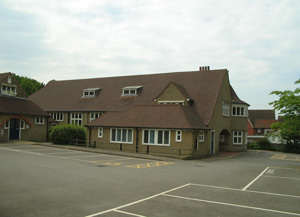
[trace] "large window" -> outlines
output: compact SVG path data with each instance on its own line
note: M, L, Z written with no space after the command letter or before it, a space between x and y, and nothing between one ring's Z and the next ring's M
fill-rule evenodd
M2 85L1 92L1 94L6 95L15 96L17 94L16 89L16 87L14 86Z
M63 121L64 119L64 113L60 112L58 113L52 113L52 118L56 121Z
M242 144L243 132L244 131L233 131L233 144Z
M114 143L132 143L133 141L133 131L132 129L118 128L112 128L111 131L111 142Z
M170 131L168 130L143 130L143 144L148 145L155 145L170 146Z
M72 113L71 112L70 124L77 125L81 126L82 124L83 117L82 113L76 112Z
M232 116L234 116L247 117L248 113L247 108L247 106L243 105L232 105Z
M229 117L230 105L229 103L223 101L222 104L222 115L225 116Z

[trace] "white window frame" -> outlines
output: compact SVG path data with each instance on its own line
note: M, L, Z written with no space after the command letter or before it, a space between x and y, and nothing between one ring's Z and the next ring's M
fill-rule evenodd
M102 89L100 88L87 88L89 89L84 89L83 92L82 98L90 98L95 97L98 91Z
M172 104L179 104L184 105L184 101L182 100L176 100L172 101L158 101L158 104L165 104L163 105Z
M21 120L20 121L20 129L24 130L25 128L25 121Z
M35 118L35 124L42 125L44 125L44 117L38 116Z
M101 116L103 113L101 112L91 112L90 115L90 122Z
M122 88L122 96L137 96L138 94L138 89L142 88L142 86L130 86Z
M83 122L83 113L81 112L72 112L70 115L70 124L81 126L82 126Z
M233 144L236 145L242 145L243 143L243 131L233 131Z
M4 125L4 129L10 129L10 120L7 120Z
M204 142L205 138L205 134L204 131L199 131L198 142Z
M230 104L224 101L222 103L222 115L228 117L230 116Z
M2 83L1 90L1 94L3 95L16 96L17 94L17 87L14 85L3 85Z
M176 130L175 138L175 142L182 142L182 130Z
M58 121L63 121L64 119L64 113L62 112L55 112L57 113L52 113L52 116L53 120Z
M8 76L7 82L10 84L11 84L12 78L11 76Z
M103 128L100 128L99 126L98 131L98 138L103 138Z
M110 133L110 143L116 143L129 144L133 144L133 129L131 128L111 128ZM113 137L113 131L115 131L115 134L113 139ZM130 133L131 131L131 137L130 135L129 131Z
M160 129L144 129L143 131L142 144L144 145L148 145L165 146L170 146L170 134L171 136L170 130ZM147 141L145 141L146 131L147 131L148 136ZM159 140L159 134L161 134L161 143ZM168 141L164 141L166 140L166 134L168 134ZM150 139L152 138L148 135L153 135L153 139Z
M244 105L232 105L232 116L239 117L247 117L248 115L248 106Z

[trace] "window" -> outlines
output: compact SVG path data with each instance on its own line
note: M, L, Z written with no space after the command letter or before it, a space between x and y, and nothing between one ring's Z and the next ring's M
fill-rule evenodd
M1 94L6 95L15 96L17 94L16 89L16 87L14 86L2 85L1 92Z
M40 125L44 124L44 117L36 117L35 120L36 125L37 124L42 124Z
M204 131L200 131L199 134L198 141L200 142L204 142Z
M52 118L56 121L63 121L64 119L64 113L60 112L61 113L52 113Z
M242 144L242 142L243 132L241 131L233 131L233 144Z
M89 89L84 89L83 92L83 96L82 96L83 98L94 97L98 94L101 89L102 88L87 88Z
M10 85L11 83L11 78L13 77L9 76L8 75L8 80L7 81Z
M98 138L103 138L103 128L98 128Z
M82 113L76 112L72 113L71 112L70 124L77 125L81 126L82 124L82 117L83 117Z
M168 130L143 130L143 144L148 145L155 145L170 146L170 131Z
M25 129L25 123L22 119L20 122L20 129Z
M10 127L10 121L8 121L10 120L6 121L4 125L4 129L9 129Z
M123 89L122 96L136 96L138 94L138 90L143 87L141 86L127 86L129 87L124 87Z
M57 123L52 123L52 127L56 127L57 125Z
M90 115L90 121L93 121L94 120L103 114L102 112L91 112Z
M232 108L232 115L234 116L247 117L248 115L247 106L241 105L233 105Z
M230 104L226 102L223 101L222 104L222 115L225 116L229 117L229 112Z
M177 130L176 133L176 137L175 141L178 142L182 142L182 131L181 130Z
M158 104L166 104L164 105L169 104L179 104L184 105L184 101L178 101L174 100L176 101L158 101Z
M111 131L111 142L114 143L131 143L132 145L133 137L133 131L132 129L112 128Z

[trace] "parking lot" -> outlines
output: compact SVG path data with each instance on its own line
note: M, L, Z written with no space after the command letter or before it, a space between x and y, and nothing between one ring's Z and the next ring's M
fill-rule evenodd
M208 159L185 161L172 159L154 160L87 152L28 144L16 143L2 143L0 147L0 168L1 176L0 187L1 191L0 200L0 216L125 216L246 216L300 216L300 164L299 155L273 152L253 151L240 155L227 157L218 156Z

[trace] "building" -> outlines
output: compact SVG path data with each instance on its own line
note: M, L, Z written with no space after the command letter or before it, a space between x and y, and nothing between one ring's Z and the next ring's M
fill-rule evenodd
M87 127L89 140L92 144L95 141L110 147L123 145L125 149L143 153L146 148L157 149L157 152L176 150L184 151L191 157L201 157L216 154L222 151L245 151L247 142L247 116L248 104L239 99L230 84L227 69L209 71L209 67L200 67L199 71L180 72L157 74L101 78L60 81L51 81L42 89L30 96L30 99L46 111L50 113L55 121L54 125L61 124L75 124Z
M273 110L263 109L265 110L249 110L248 125L248 142L251 143L251 142L260 140L264 138L269 135L272 131L271 126L274 123L278 122L278 120L276 120L275 111ZM279 142L270 137L269 140L272 143L277 143Z
M48 140L47 139L48 113L42 110L41 108L31 101L28 98L11 73L2 73L0 76L0 130L0 141L17 140L44 141Z

